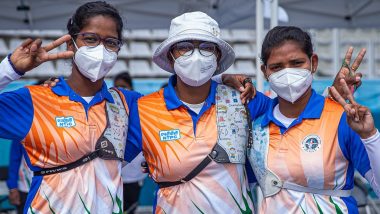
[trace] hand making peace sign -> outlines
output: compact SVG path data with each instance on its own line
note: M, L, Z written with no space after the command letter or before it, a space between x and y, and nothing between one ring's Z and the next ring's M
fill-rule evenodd
M353 93L355 89L359 87L361 84L361 80L362 74L356 71L359 67L365 55L366 51L367 50L363 48L359 53L354 62L350 67L350 64L354 48L350 47L347 51L342 65L339 71L334 80L333 86L343 95L343 98L347 99L344 94L342 85L341 85L339 80L344 79L350 90L352 94Z
M47 53L56 48L62 44L70 40L72 36L68 35L65 35L45 46L42 46L42 39L27 39L13 52L11 56L11 60L15 67L18 71L24 73L31 70L44 62L52 60L71 58L75 54L71 51L65 51L54 53Z
M343 90L343 96L339 93L333 85L330 89L330 92L334 98L344 109L347 114L347 121L349 125L353 130L359 134L362 139L366 139L376 134L376 129L374 125L374 120L370 111L367 107L361 105L356 102L351 92L344 79L341 79L340 82L341 87ZM347 96L348 102L343 98Z

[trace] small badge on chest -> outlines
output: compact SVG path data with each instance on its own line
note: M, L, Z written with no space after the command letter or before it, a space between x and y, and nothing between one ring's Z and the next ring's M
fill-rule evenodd
M302 149L307 152L315 152L320 149L321 145L321 140L319 136L315 135L308 135L302 142Z

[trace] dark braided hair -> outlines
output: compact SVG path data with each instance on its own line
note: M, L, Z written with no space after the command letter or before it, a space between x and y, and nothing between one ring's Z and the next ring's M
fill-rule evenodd
M265 37L262 46L261 55L261 59L264 65L267 65L267 61L271 53L272 49L278 47L287 41L293 41L297 43L304 52L310 59L313 53L313 46L309 34L301 29L297 27L291 26L277 26L270 30Z
M122 19L119 13L116 8L109 4L103 1L96 1L90 2L84 4L80 6L69 20L67 24L67 29L69 34L75 39L75 35L80 32L80 30L84 28L88 22L89 19L95 16L101 15L106 16L112 18L115 22L117 27L118 39L122 40L122 35L123 23Z

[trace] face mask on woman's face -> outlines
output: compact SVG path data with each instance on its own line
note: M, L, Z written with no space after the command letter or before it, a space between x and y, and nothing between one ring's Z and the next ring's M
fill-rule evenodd
M95 47L81 46L83 47L78 48L74 40L73 42L77 50L74 56L74 61L77 66L79 70L82 74L93 82L94 82L105 77L108 72L112 69L117 60L117 53L108 51L105 47L101 44Z
M280 97L288 101L289 102L293 103L299 99L306 91L311 85L313 78L313 76L310 70L302 68L286 68L269 75L269 81L271 89Z
M214 54L210 56L204 56L200 54L198 50L194 50L193 54L189 56L181 56L176 59L175 58L174 67L175 72L185 84L195 87L201 86L211 79L216 70L217 66L217 58Z

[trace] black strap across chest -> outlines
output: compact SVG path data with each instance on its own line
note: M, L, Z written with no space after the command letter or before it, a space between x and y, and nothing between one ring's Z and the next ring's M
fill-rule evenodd
M164 188L173 186L188 182L189 181L199 174L202 170L212 162L213 158L212 156L211 158L212 153L208 155L184 178L180 180L171 182L170 181L166 182L155 182L158 184L159 188Z
M38 171L34 171L34 176L42 176L54 174L64 172L75 168L85 164L91 161L100 156L99 150L96 150L87 155L85 155L79 159L71 163L64 165L56 167L45 169Z

